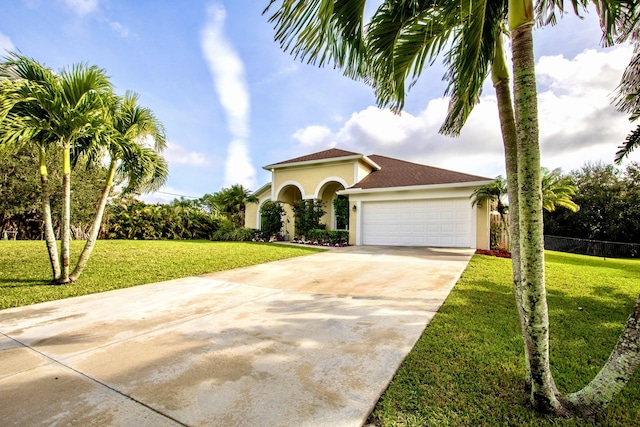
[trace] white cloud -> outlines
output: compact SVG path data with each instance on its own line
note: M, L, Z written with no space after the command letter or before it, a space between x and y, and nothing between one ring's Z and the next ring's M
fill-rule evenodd
M109 25L111 29L122 37L125 38L129 36L129 29L125 26L118 22L114 21L109 21Z
M399 115L372 106L354 113L334 131L325 126L316 125L297 130L292 137L300 143L300 151L321 150L336 146L366 154L381 154L445 168L492 177L504 173L504 157L495 96L487 91L472 113L458 138L445 137L437 133L447 113L448 100L444 98L431 99L425 109L415 115L405 112ZM626 115L617 112L610 104L610 94L615 89L632 52L630 46L620 46L601 52L586 50L572 59L556 56L539 58L537 69L539 100L540 137L542 151L542 164L551 168L562 167L566 172L579 167L586 162L602 161L611 162L617 146L622 142L631 128Z
M70 8L77 14L81 16L89 14L95 12L98 8L99 0L64 0L65 4Z
M167 142L167 146L163 153L163 156L169 163L182 164L194 166L205 166L211 163L205 154L193 151L189 151L179 144L171 142Z
M9 37L1 33L0 34L0 55L4 55L7 52L11 51L15 51L15 47Z
M299 141L302 146L312 149L319 147L334 147L336 144L330 128L323 126L312 125L302 129L297 130L293 135L293 138Z
M255 169L251 162L247 145L247 140L249 136L249 111L250 99L248 86L246 80L243 62L233 46L224 33L224 25L226 17L226 12L223 6L218 4L211 4L207 11L207 21L201 32L201 47L214 81L214 85L220 103L226 114L228 127L233 137L227 151L227 159L225 169L225 186L239 183L251 188L255 186L256 178Z

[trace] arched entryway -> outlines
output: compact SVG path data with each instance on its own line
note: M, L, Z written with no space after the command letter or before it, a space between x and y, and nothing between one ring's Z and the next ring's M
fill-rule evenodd
M326 224L326 229L329 230L348 229L348 198L345 196L338 196L337 192L345 189L345 184L337 180L328 180L321 184L317 192L317 198L322 200L324 208L326 212L322 219L322 223ZM336 199L345 200L346 198L347 213L345 219L344 215L339 215L334 202Z
M287 183L278 190L275 200L282 203L285 212L285 216L283 219L283 230L285 239L290 240L295 236L295 223L292 206L294 202L303 199L302 195L301 186L296 183Z

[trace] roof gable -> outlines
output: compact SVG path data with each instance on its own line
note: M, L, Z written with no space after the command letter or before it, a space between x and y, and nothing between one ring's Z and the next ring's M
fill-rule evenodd
M279 162L269 166L276 166L289 164L294 163L299 163L322 160L334 159L338 159L342 157L363 156L362 154L358 153L335 148L330 149L295 158Z
M380 155L370 155L369 158L374 162L379 165L381 169L372 172L363 179L351 187L351 189L369 189L413 186L434 185L484 181L491 180L490 178L467 174L420 164L405 161Z

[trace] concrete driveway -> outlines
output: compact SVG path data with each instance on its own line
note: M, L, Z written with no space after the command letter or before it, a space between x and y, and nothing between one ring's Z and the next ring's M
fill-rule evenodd
M221 426L361 426L400 365L467 265L474 250L380 247L350 247L256 266L0 311L0 420L6 425Z

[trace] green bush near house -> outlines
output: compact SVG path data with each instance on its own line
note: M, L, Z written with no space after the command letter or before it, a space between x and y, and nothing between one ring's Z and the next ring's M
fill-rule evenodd
M320 220L325 213L323 200L317 199L302 199L293 203L292 208L294 213L296 234L305 238L310 239L308 235L311 230L325 227L325 225L321 224Z
M213 234L211 240L218 241L248 242L253 240L261 233L255 229L238 226L229 220L223 219L218 229Z
M308 239L315 242L321 243L327 243L336 245L339 244L347 244L349 237L349 232L346 230L335 230L313 229L308 232Z
M260 206L261 231L265 234L267 239L281 232L283 227L283 217L285 216L285 212L281 202L276 202L269 200Z

